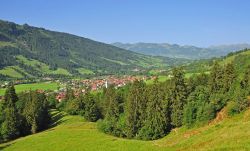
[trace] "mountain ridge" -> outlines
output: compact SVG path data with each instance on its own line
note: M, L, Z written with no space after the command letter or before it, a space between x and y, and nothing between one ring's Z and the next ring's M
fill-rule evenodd
M26 77L24 78L32 77L53 76L51 77L70 76L85 76L84 72L93 73L96 75L111 74L117 74L132 73L135 68L142 71L149 68L158 67L166 67L174 65L178 60L170 58L156 57L149 56L133 52L107 44L67 33L53 31L42 28L34 27L27 24L21 25L6 21L0 20L0 52L1 54L0 59L3 60L0 64L0 75L10 77L14 75L19 75L13 78ZM6 70L11 73L6 74Z
M247 48L250 48L250 44L245 43L239 44L222 45L210 46L206 48L198 47L190 45L183 45L164 43L146 43L142 42L134 43L125 43L117 42L115 43L111 43L112 45L125 49L144 54L149 55L156 56L160 56L176 58L197 59L208 59L208 58L224 56L231 52L233 52Z

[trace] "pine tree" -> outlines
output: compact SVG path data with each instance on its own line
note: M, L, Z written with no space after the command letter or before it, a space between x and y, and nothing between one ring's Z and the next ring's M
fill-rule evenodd
M15 104L18 100L18 98L15 92L15 89L13 85L11 85L11 86L7 88L5 95L4 106L4 121L2 125L1 132L5 140L8 140L16 138L20 135L19 124L19 115Z
M46 128L47 128L50 121L50 116L48 110L48 106L46 98L47 97L43 94L45 93L39 93L31 90L27 96L28 97L23 113L25 117L28 124L30 125L31 129L31 133L37 133L37 132Z
M126 120L127 132L127 136L130 138L134 137L138 132L138 131L142 126L143 123L145 119L146 104L145 91L145 83L142 81L135 81L132 85L128 95L128 98L126 104Z
M183 109L186 102L187 96L187 90L184 78L184 74L183 70L179 68L175 68L173 71L173 78L171 81L171 91L169 95L170 95L171 103L171 121L173 126L178 127L182 125L183 113Z
M15 104L18 100L17 94L16 94L15 90L14 85L9 86L6 90L5 95L5 97L4 95L5 101L4 99L6 107L12 106L16 105Z
M85 96L85 112L84 116L86 120L87 119L89 121L94 122L98 120L99 116L99 112L95 99L94 101L94 97L89 93L86 93Z
M195 124L201 122L207 121L211 119L212 116L213 118L214 113L214 110L212 110L209 107L209 97L210 95L209 90L207 87L203 86L200 86L196 87L195 91L190 94L187 100L189 102L185 105L184 110L183 124L187 126L187 127L191 127ZM209 116L207 113L210 113ZM209 112L211 112L213 111L213 113L212 113Z
M105 114L104 123L106 124L104 132L105 131L107 133L114 133L114 132L116 129L116 125L119 118L119 105L116 96L116 92L114 86L109 86L111 87L108 87L105 93Z
M217 63L219 62L215 62L211 70L210 78L209 80L210 90L211 88L211 93L215 93L219 91L223 88L223 68Z
M232 85L236 79L236 75L234 65L230 63L231 64L227 64L224 71L223 82L223 91L224 93L229 91L232 86Z
M244 74L244 76L241 82L241 88L246 91L247 94L250 95L250 66L248 66Z
M155 81L155 82L151 88L150 89L150 93L148 97L148 99L146 111L146 118L144 124L139 133L139 138L143 139L148 140L148 139L153 140L164 136L166 131L167 125L168 125L167 120L165 115L164 104L163 99L164 101L164 96L162 92L163 92L159 85L157 81Z

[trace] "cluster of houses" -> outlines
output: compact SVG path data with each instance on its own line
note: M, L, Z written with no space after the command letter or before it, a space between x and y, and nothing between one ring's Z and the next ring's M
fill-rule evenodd
M146 80L150 78L150 77L143 76L139 77L133 76L125 76L119 77L111 76L107 76L107 77L91 79L87 79L79 81L71 81L71 83L70 84L68 83L67 85L71 85L74 92L74 94L76 97L86 92L86 89L90 89L92 91L96 91L106 88L110 85L114 85L116 89L117 88L122 87L128 84L128 83L132 83L136 80ZM65 97L66 95L66 88L61 88L58 92L56 98L60 103Z
M114 85L116 89L117 88L122 87L128 84L128 83L132 83L136 80L144 80L153 79L156 77L138 76L118 76L120 77L112 76L104 76L106 77L101 77L97 78L80 80L72 80L61 82L58 79L56 82L60 83L61 87L60 89L54 91L54 92L56 95L56 99L60 102L65 99L66 95L67 88L65 87L70 87L73 91L75 96L77 97L86 92L86 90L95 91L102 90L100 89L106 88L111 85ZM4 83L0 86L4 88L5 87L9 84L8 83ZM22 81L16 81L15 84L22 83ZM3 96L0 96L0 100L3 99ZM44 91L42 90L37 90L42 92ZM48 80L52 80L50 79L45 79Z

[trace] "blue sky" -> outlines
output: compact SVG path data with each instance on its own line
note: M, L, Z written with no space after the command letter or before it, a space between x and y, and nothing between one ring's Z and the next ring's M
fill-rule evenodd
M115 42L131 42L129 43L140 42L175 43L183 45L193 45L205 47L210 45L244 43L250 43L250 0L2 0L0 8L0 19L6 20L22 24L27 23L34 26L43 27L47 29L71 33L81 36L108 43Z

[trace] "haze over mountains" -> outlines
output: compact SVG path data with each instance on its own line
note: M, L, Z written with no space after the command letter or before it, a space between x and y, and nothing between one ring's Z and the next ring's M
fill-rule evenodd
M227 55L228 53L240 50L247 48L250 48L250 44L238 44L226 45L212 46L207 48L203 48L194 46L187 46L189 45L182 46L177 44L159 43L123 43L117 42L111 44L117 47L129 50L139 53L155 56L161 56L175 58L197 59L205 59L214 57L218 57Z

